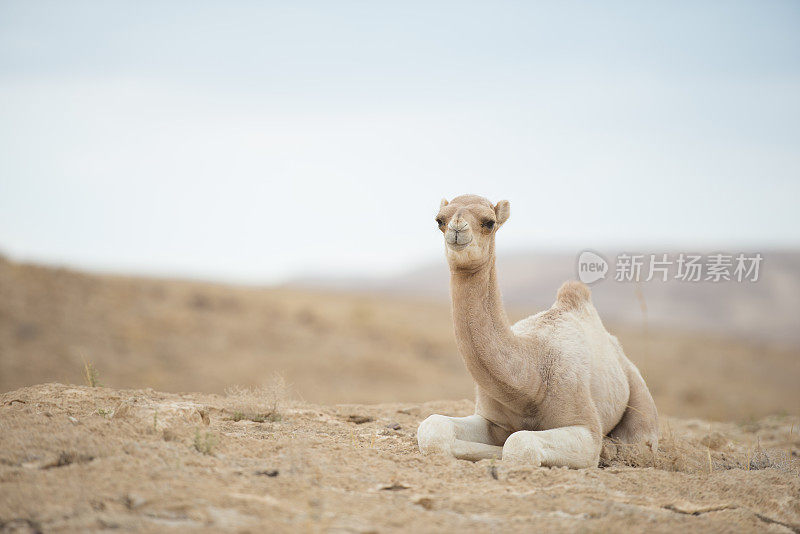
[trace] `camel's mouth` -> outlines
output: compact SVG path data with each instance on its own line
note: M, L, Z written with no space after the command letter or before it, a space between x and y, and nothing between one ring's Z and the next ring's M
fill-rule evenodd
M468 242L462 244L450 243L448 242L446 243L447 247L454 251L461 251L468 247L471 244L472 240L471 238Z

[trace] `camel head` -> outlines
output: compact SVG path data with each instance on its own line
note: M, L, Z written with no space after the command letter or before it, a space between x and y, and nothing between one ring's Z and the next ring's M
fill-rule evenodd
M436 222L444 237L446 254L451 270L470 270L477 269L493 258L494 252L495 232L510 217L510 205L508 201L503 200L494 205L485 198L474 195L461 195L449 202L442 198Z

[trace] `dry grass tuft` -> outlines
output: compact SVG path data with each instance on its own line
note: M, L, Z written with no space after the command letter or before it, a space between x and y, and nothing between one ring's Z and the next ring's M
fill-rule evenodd
M759 443L750 446L723 439L719 433L713 433L698 440L693 440L673 432L671 428L667 428L660 438L658 449L655 453L643 445L632 445L617 443L606 438L601 459L601 467L624 466L642 468L650 467L660 470L693 474L710 473L732 469L753 470L772 468L800 475L800 465L792 461L792 452L775 449L764 449Z
M260 387L251 387L233 386L226 389L226 394L229 400L229 410L234 421L248 420L261 423L281 421L282 417L281 408L288 396L289 387L281 375L275 373L267 385Z
M84 360L84 369L83 374L84 380L87 386L92 387L102 387L102 383L100 383L99 378L99 373L92 363Z

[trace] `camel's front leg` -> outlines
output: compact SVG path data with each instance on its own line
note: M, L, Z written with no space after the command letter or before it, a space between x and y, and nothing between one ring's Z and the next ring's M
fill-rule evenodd
M422 454L442 453L454 456L456 458L474 461L491 458L501 458L504 449L497 445L491 433L492 422L478 415L474 415L466 417L451 417L440 415L431 415L420 424L417 434L418 444Z
M503 446L502 455L503 461L536 466L565 466L573 468L597 467L601 446L601 438L598 432L594 432L584 426L569 426L542 431L519 431L510 435Z

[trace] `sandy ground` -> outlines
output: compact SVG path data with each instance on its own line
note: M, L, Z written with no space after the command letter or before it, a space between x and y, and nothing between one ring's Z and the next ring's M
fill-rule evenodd
M46 384L0 394L0 530L14 532L126 529L155 532L196 530L370 532L407 531L628 531L632 532L729 531L800 532L800 444L796 417L776 416L742 425L662 418L662 448L654 458L615 457L599 468L580 470L508 467L501 461L466 462L442 457L421 457L414 439L417 424L432 412L463 416L472 410L470 401L322 406L295 401L281 403L272 390L235 392L230 395L161 393L151 390L121 390Z

